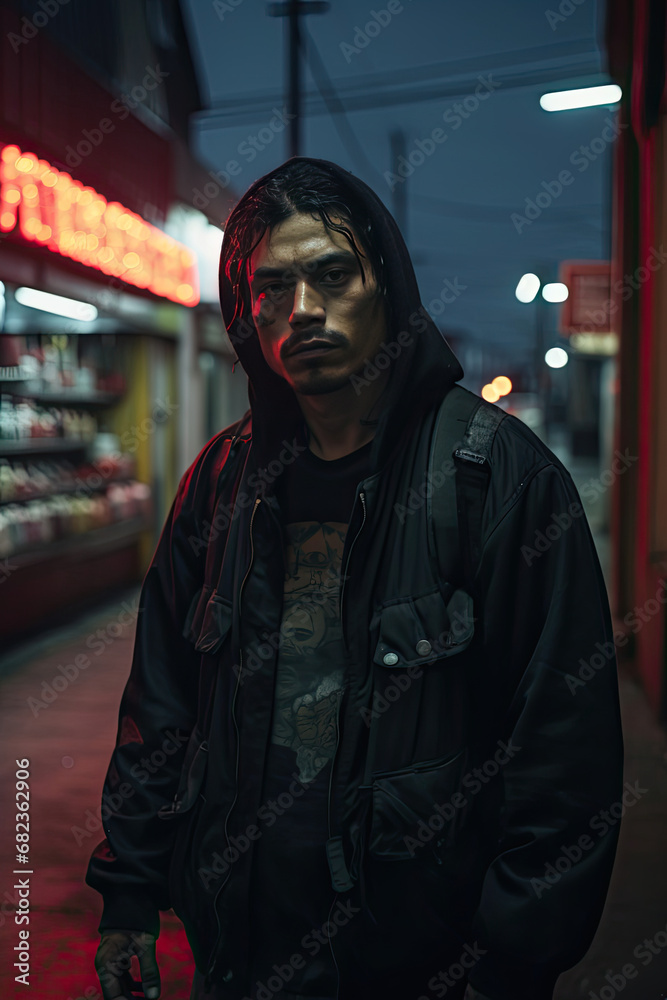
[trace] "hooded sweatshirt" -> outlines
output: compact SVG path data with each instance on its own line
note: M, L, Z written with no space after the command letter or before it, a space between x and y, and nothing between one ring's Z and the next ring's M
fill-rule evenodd
M327 858L333 899L353 915L330 942L343 1000L358 995L443 997L446 980L463 976L490 1000L549 1000L558 975L584 956L600 919L614 858L619 823L603 820L622 796L622 744L610 613L595 548L572 479L557 458L521 421L506 416L493 442L474 591L474 636L459 643L449 615L453 581L443 579L430 547L428 490L424 490L437 408L463 371L420 299L412 264L398 228L381 201L366 185L331 162L313 161L356 192L368 209L386 271L392 317L386 341L394 357L363 479L357 485L342 554L341 633L350 656L339 710L340 738L332 761ZM227 332L249 379L250 412L209 442L183 477L143 586L132 670L120 709L119 734L105 786L105 839L92 857L87 880L105 896L102 926L157 931L159 910L173 907L184 922L199 970L239 1000L248 994L251 926L249 900L255 854L249 833L261 810L278 657L251 656L280 626L284 592L280 494L272 468L295 446L303 419L293 391L266 363L246 304L238 310L227 264L235 251L226 233L221 254L220 297ZM176 734L180 747L151 775L140 764L161 749L166 733ZM394 679L404 687L395 703L384 697Z

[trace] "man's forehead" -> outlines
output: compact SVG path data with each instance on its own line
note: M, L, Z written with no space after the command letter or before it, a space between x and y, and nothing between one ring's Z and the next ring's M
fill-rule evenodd
M266 232L248 260L248 270L251 281L257 269L266 267L283 268L306 267L325 255L335 252L356 259L344 234L328 229L321 220L308 215L299 214L290 217Z

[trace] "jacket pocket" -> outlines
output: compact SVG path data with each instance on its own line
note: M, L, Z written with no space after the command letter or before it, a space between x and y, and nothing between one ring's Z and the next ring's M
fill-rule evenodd
M176 824L176 831L169 869L169 887L172 907L179 916L184 912L184 900L188 899L193 887L188 872L194 857L193 844L197 826L201 817L201 811L206 801L202 792L208 762L208 743L201 739L201 735L196 728L192 734L187 748L178 789L171 807L163 816L164 819L173 819Z
M448 847L453 845L463 824L467 799L460 790L467 754L462 750L441 760L416 764L409 768L374 775L371 788L372 806L369 852L372 856L395 860L412 859L419 855L421 846Z
M183 630L183 634L194 646L197 651L204 653L215 653L220 649L230 629L232 621L232 605L230 601L220 595L208 585L204 585L193 597L186 619Z
M371 632L378 629L378 637L373 659L376 664L393 668L422 665L451 656L467 648L474 635L473 599L468 593L459 589L446 596L438 589L417 597L399 598L386 603L376 610L371 620Z

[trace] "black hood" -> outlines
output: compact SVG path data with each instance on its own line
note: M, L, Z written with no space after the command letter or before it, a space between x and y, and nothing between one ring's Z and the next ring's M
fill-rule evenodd
M374 192L363 182L331 161L302 157L292 159L313 164L329 172L364 202L372 219L374 236L385 264L388 294L391 301L392 324L385 342L396 344L389 382L381 399L378 425L371 454L371 466L374 471L384 465L404 429L426 409L442 398L451 385L463 377L462 367L436 325L422 305L413 266L406 246L395 220ZM252 415L253 448L261 464L270 459L285 438L303 419L293 389L271 369L264 359L247 307L235 314L237 306L233 285L226 273L226 264L234 249L226 236L223 240L219 273L222 316L232 345L249 379L249 398ZM253 192L281 169L282 165L256 181L248 190L230 216L229 228L238 209ZM397 337L403 331L410 335L408 343L398 349Z

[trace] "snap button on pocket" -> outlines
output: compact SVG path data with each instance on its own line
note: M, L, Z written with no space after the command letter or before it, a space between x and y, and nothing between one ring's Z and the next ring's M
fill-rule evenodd
M449 584L446 590L437 589L415 597L393 598L375 609L370 624L372 634L377 637L373 659L379 666L392 667L400 663L401 667L422 666L437 663L467 648L473 638L474 632L473 599L468 593L460 589L452 592Z

